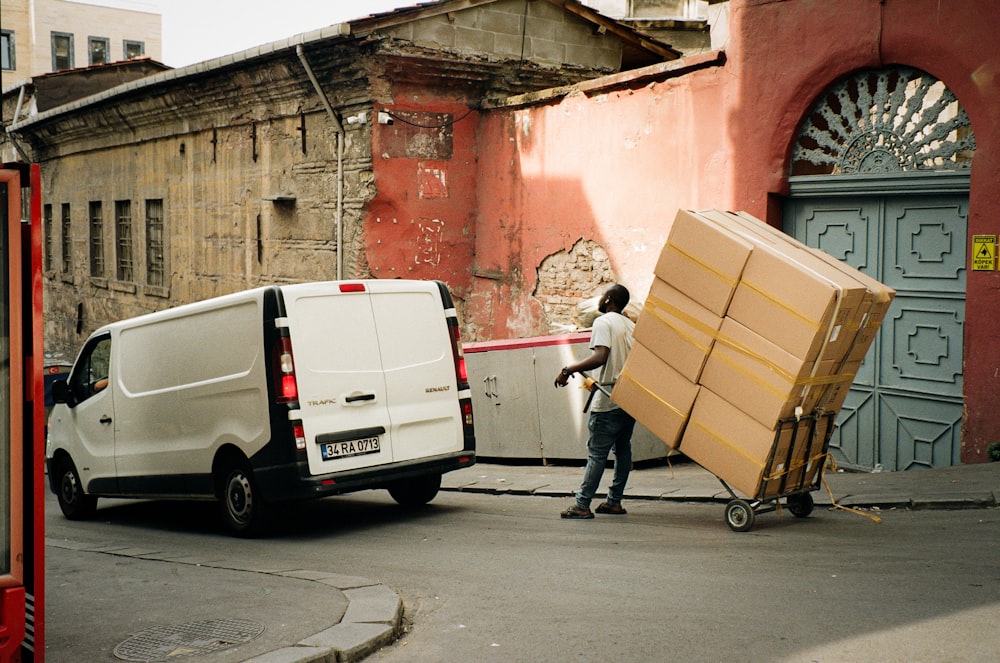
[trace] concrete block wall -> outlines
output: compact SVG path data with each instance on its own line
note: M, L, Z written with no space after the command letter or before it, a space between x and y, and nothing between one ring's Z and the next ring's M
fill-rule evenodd
M547 2L536 0L507 0L482 7L412 22L389 30L390 36L428 48L450 50L467 54L479 54L485 57L523 59L545 66L558 67L566 65L611 71L620 69L622 46L618 38L608 34L596 34L592 25Z

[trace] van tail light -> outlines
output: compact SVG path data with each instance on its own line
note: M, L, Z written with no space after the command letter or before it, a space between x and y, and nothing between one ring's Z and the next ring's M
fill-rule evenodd
M279 338L275 346L275 354L277 385L278 392L275 399L279 403L287 403L298 402L298 393L294 367L294 362L290 338L284 336Z
M468 387L468 374L462 346L457 317L451 315L448 319L448 324L451 341L457 381L459 391Z
M461 409L463 421L463 426L471 428L473 425L473 412L471 399L461 401Z
M306 440L304 431L304 427L301 421L296 421L292 423L293 435L296 449L300 451L305 450L306 446Z

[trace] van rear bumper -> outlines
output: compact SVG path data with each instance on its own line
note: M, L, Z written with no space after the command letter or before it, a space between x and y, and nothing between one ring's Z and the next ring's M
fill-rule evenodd
M475 465L475 452L464 451L457 453L354 470L313 476L308 474L308 463L305 461L288 465L264 468L255 468L254 473L261 495L269 501L283 501L341 494L363 490L384 488L397 481L434 474L440 474Z

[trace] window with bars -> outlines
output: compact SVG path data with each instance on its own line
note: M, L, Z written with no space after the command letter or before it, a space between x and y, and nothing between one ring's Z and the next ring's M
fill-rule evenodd
M116 280L124 282L132 282L134 278L133 233L131 211L131 200L115 201Z
M162 199L146 199L146 280L148 285L158 287L166 287L166 276L164 232L163 203Z
M105 269L103 211L101 201L91 201L89 205L89 243L90 253L89 257L90 275L94 277L105 277Z
M47 271L51 271L53 254L52 246L53 228L53 212L51 203L43 205L43 269Z
M70 274L72 271L72 247L71 224L71 208L69 203L63 203L61 206L61 269L64 274Z

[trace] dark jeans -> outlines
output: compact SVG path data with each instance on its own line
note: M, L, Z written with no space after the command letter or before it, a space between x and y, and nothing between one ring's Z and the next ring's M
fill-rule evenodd
M603 475L609 454L613 451L615 455L613 480L608 492L607 503L614 505L621 502L632 463L631 441L635 420L621 408L606 412L591 412L588 422L590 434L588 442L588 458L581 487L576 496L577 506L588 509Z

